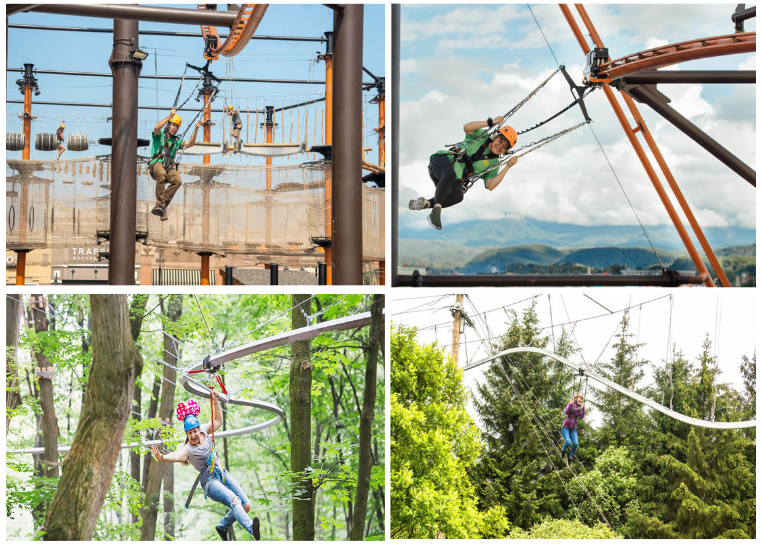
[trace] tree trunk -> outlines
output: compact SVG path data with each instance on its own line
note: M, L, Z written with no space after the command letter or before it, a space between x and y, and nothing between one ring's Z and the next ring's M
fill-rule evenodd
M141 530L141 541L153 541L155 537L162 479L166 473L168 468L171 469L171 463L166 463L151 461L145 492L145 506L142 511L143 524ZM163 425L170 425L174 406L176 375L175 369L169 366L176 366L181 357L179 344L175 336L164 334L163 339L163 350L164 360L168 365L163 365L163 387L161 391L161 400L159 412L159 419ZM177 322L182 314L182 295L170 295L167 300L167 304L164 313L169 322ZM168 489L165 482L164 497L165 514L171 514L174 509L174 503L171 497L173 490Z
M131 337L136 343L141 332L141 328L149 296L145 294L138 294L133 297L130 314L130 321ZM129 451L130 469L130 474L133 480L139 484L141 482L140 461L140 456L138 452ZM132 405L132 417L139 422L142 418L142 387L135 386ZM139 351L135 350L136 366L141 369L143 365L143 358ZM134 525L139 519L138 514L131 514L131 520Z
M312 462L311 445L311 387L312 371L310 359L311 342L308 340L291 343L291 362L289 392L290 396L290 412L292 432L291 441L291 471L302 474ZM293 476L294 491L292 503L293 521L293 540L298 541L314 541L314 503L312 497L312 485L310 479L303 479ZM291 296L295 307L292 311L292 328L296 329L308 326L305 314L310 312L309 295L295 295Z
M152 388L151 398L146 419L155 419L158 408L158 401L160 393L162 380L159 376L155 376ZM143 465L142 477L141 481L143 490L146 490L150 468L153 462L153 458L149 450L144 456ZM157 439L159 435L155 432L148 431L146 434L146 440Z
M82 415L53 500L46 519L44 539L69 541L80 540L91 540L97 520L114 473L129 413L136 377L140 370L135 367L134 345L130 335L127 295L91 295L93 358Z
M8 434L11 415L12 411L21 404L21 399L19 387L18 364L17 362L21 323L22 309L22 295L11 294L6 297L6 435Z
M373 299L369 337L369 345L367 357L365 385L362 412L360 417L359 434L359 454L357 488L355 494L353 519L348 538L353 541L363 540L371 471L373 463L372 448L372 427L376 394L377 366L379 345L382 340L384 295L376 294Z
M35 350L35 356L37 363L35 374L38 380L40 395L40 406L42 413L42 431L44 451L43 462L43 475L47 477L58 477L58 439L59 432L54 400L53 381L54 367L42 350ZM47 301L43 295L32 295L32 301L33 315L35 333L39 334L48 332Z

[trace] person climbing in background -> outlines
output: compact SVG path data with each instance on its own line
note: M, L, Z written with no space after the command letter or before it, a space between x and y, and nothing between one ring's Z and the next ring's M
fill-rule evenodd
M231 116L231 138L235 138L235 145L234 150L239 152L241 148L240 139L240 132L243 126L239 111L235 109L233 105L228 105L225 111L227 115Z
M585 415L585 408L584 397L578 392L565 408L566 419L565 417L561 430L561 434L564 440L564 444L561 453L561 457L565 459L567 464L571 464L579 445L577 429L577 421L583 419ZM571 446L570 452L566 455L566 447Z
M424 210L431 209L428 219L429 223L437 229L442 230L441 217L442 208L446 208L461 202L467 189L464 184L470 176L481 174L486 188L491 191L500 184L508 170L516 164L517 157L511 158L500 172L497 168L488 170L499 162L499 157L509 151L517 143L517 133L511 126L503 126L491 135L487 131L495 125L501 125L504 119L501 115L493 119L489 118L485 121L472 121L463 126L466 138L457 149L441 150L431 155L429 163L429 174L436 188L434 197L430 199L420 197L410 200L409 205L410 210Z
M61 155L65 150L65 148L63 144L64 140L64 136L65 124L62 123L56 132L56 136L58 143L58 148L57 146L58 153L56 159L59 160Z
M228 532L236 519L256 540L260 540L259 517L250 518L248 514L251 504L246 494L226 469L223 469L215 444L209 434L220 428L223 422L223 415L219 400L219 393L212 389L213 405L213 421L202 425L199 419L200 407L193 399L186 404L180 402L177 407L177 419L183 421L186 434L186 442L175 451L167 454L161 454L156 444L151 446L152 453L157 461L189 463L200 473L200 483L206 497L223 504L230 509L215 528L222 540L229 540Z
M158 215L163 222L168 219L166 210L174 195L181 185L181 178L177 168L175 157L178 151L193 146L195 143L198 130L202 123L199 119L196 123L190 141L185 141L176 136L181 124L181 119L173 107L169 116L157 123L152 134L151 158L148 165L151 178L156 181L156 204L152 210L152 214ZM165 189L165 183L169 185Z

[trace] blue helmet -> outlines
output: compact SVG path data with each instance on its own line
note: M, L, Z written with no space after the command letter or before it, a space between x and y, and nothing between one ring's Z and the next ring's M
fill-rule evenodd
M184 423L184 427L185 433L189 431L200 426L200 422L197 416L190 414L185 418Z

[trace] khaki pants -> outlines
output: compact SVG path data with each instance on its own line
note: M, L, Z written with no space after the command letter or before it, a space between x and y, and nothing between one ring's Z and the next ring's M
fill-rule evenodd
M181 178L177 169L171 169L168 173L160 161L155 163L148 169L152 179L156 181L156 203L160 206L167 207L181 184ZM169 183L168 187L164 186Z

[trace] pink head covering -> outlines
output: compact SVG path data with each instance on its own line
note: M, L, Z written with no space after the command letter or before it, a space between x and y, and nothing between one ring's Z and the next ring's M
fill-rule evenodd
M192 415L196 416L200 415L200 406L193 400L189 400L187 403L187 407L184 403L180 402L177 407L177 411L176 411L178 420L184 421L187 416Z

